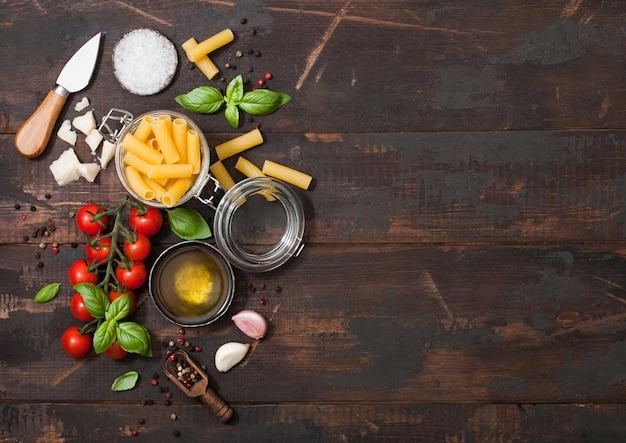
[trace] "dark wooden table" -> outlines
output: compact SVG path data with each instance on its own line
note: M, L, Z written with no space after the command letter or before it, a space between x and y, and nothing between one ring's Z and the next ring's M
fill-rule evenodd
M626 332L625 207L626 2L589 0L311 1L268 0L256 2L208 1L3 2L0 11L0 417L0 442L125 441L138 431L137 441L187 441L263 442L450 441L622 441L626 435ZM153 358L132 355L118 362L93 353L77 361L64 354L59 341L64 329L76 323L69 310L68 266L84 255L84 239L69 214L88 201L112 208L126 195L111 164L92 184L80 180L60 188L47 168L69 145L54 137L42 157L25 159L13 147L15 133L53 85L64 63L82 43L99 31L106 33L92 85L69 99L58 121L76 116L73 106L86 95L98 120L113 106L137 114L156 109L182 110L195 120L212 146L260 125L267 141L246 155L258 164L269 158L313 175L313 189L299 192L307 214L304 252L276 271L258 274L236 270L236 293L231 312L253 308L271 320L270 332L239 367L219 374L213 364L214 352L224 341L247 341L226 316L211 326L187 330L186 338L204 349L193 356L208 367L212 387L232 405L236 416L227 425L218 422L204 405L174 390L169 407L161 387L169 387L161 371L166 351L161 342L177 339L180 329L159 315L144 286L134 319L147 327L153 339ZM177 45L181 63L172 85L160 94L143 98L124 91L113 78L111 56L114 43L128 30L142 26L160 30ZM265 72L272 72L271 89L289 93L294 100L275 113L231 129L222 115L196 115L181 109L173 98L203 84L222 87L238 73L254 81ZM187 63L180 45L190 37L205 38L227 27L234 29L236 41L212 55L226 82L208 81ZM140 382L131 391L111 392L112 379L131 369L140 372ZM62 282L61 293L50 303L35 304L32 297L45 283ZM43 251L31 233L50 218L56 227ZM179 240L166 227L155 237L151 263L160 251ZM75 149L84 162L92 158L82 136ZM195 201L185 205L212 219L212 211ZM159 388L150 384L154 373L161 374ZM263 52L260 58L248 55L248 48Z

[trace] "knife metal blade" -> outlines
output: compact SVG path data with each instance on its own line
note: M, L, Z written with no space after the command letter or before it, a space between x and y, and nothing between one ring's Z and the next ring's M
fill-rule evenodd
M69 94L82 90L89 84L98 58L102 33L100 32L83 45L70 59L65 65L57 79L57 84L47 95L41 104L20 128L17 132L14 143L17 150L23 155L30 158L37 157L42 154L48 143L52 130Z

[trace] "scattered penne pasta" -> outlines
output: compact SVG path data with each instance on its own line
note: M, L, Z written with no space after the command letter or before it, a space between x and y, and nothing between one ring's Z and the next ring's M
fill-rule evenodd
M244 175L249 178L254 177L265 176L261 169L256 166L255 164L243 157L239 157L235 165L235 169L236 169Z
M262 172L267 175L284 181L307 191L311 183L312 179L310 175L286 166L267 160L263 164Z
M214 177L220 184L223 188L227 190L233 187L235 183L232 177L227 170L224 165L220 160L210 166L210 170Z
M210 81L215 78L219 72L219 69L207 55L206 55L193 62ZM188 58L190 59L188 51L193 48L197 46L197 42L195 38L191 38L183 43L182 46L186 53Z
M195 62L204 56L225 45L233 41L234 37L233 31L227 28L212 36L204 40L188 50L187 55L190 61Z
M234 138L215 147L216 152L219 160L223 160L227 158L240 153L255 146L262 144L264 140L262 135L258 128L253 129L253 130Z

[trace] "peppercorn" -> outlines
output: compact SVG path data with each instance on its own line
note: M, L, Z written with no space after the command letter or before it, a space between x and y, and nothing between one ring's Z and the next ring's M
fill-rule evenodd
M52 195L51 197L51 194L47 193L43 196L47 199L51 199Z
M176 420L178 418L176 414L172 413L170 416L171 420Z
M245 18L241 18L240 21L241 24L247 24L247 19Z
M45 242L41 242L40 244L39 242L39 248L41 249L45 249L47 245L46 244Z
M256 34L256 30L254 29L250 29L249 33L251 34L249 35L255 36Z
M32 212L36 212L37 209L36 206L32 205L30 207L30 211Z
M74 242L72 242L71 245L72 248L75 249L78 247L78 243Z
M248 52L248 54L252 55L254 53L254 49L250 48L249 48L247 52Z
M133 430L131 431L133 432L131 432L133 436L138 436L139 434L137 430L135 429Z
M257 84L261 87L265 86L265 80L261 78L259 80L258 78Z
M24 221L28 218L27 217L24 213L21 217L22 221Z
M224 69L229 69L231 68L231 64L229 63L225 63L224 67L226 68Z
M262 283L259 285L260 289L265 289L266 287L267 286L263 283Z
M260 298L259 300L260 304L264 305L267 304L267 298Z
M256 50L254 55L257 57L260 57L262 55L261 51Z
M158 380L156 379L152 379L151 383L153 386L157 386L158 384Z
M174 436L176 437L180 437L181 433L177 430L176 429L173 433Z
M15 209L17 210L21 209L21 208L20 204L17 204L17 202L14 206Z
M29 237L26 235L23 236L23 241L26 242L29 240Z
M166 400L164 404L166 405L164 406L169 406L171 405L171 401L170 400Z
M282 292L282 288L281 286L277 286L275 291L278 293Z
M271 73L267 72L264 77L265 77L266 80L270 80L274 77L273 76Z
M59 252L59 248L57 247L53 247L52 246L51 251L53 254L57 254Z
M37 265L39 268L43 268L44 267L44 263L42 262L38 262Z
M141 418L139 418L138 421L138 423L143 425L144 423L145 425L145 419Z
M193 347L193 350L196 352L202 352L202 347L197 345Z
M36 252L34 255L36 259L40 259L41 258L41 254L40 252Z
M237 52L236 50L235 56L239 58L243 56L243 52L239 50Z

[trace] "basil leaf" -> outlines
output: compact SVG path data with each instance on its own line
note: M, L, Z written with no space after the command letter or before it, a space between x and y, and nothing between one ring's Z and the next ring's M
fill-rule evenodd
M230 125L234 128L238 128L239 124L239 109L238 109L236 104L232 103L229 103L226 108L225 112L225 116Z
M258 89L254 91L246 92L239 104L240 109L252 115L266 115L273 112L291 100L291 96L284 93L276 92L265 89Z
M38 291L34 297L34 301L37 303L45 303L50 301L55 298L58 294L60 290L61 283L51 283L44 286Z
M217 112L222 106L224 102L224 98L221 92L216 88L208 86L202 86L192 90L189 93L180 95L175 98L176 102L186 109L193 112L205 114L211 114Z
M167 210L169 224L173 233L185 240L206 239L212 235L211 230L209 226L200 213L194 210L183 208L174 208L176 209Z
M91 283L79 283L74 286L74 290L80 293L83 298L86 307L89 313L95 318L105 318L105 314L110 304L108 296L103 289Z
M136 353L146 357L152 357L152 345L150 336L146 328L139 324L134 322L122 322L118 324L117 339L121 347L129 353Z
M131 310L132 306L132 298L127 294L123 294L123 295L114 300L109 306L105 313L105 320L121 320L125 318Z
M135 387L138 380L139 374L135 371L129 371L124 374L116 378L113 383L111 387L111 391L122 391L129 390Z
M244 89L243 85L242 76L238 75L237 77L230 81L227 87L226 92L226 101L227 105L238 104L242 99L244 95Z
M93 343L94 351L99 354L107 350L114 342L116 338L117 332L118 324L116 320L105 320L99 325L94 334Z

